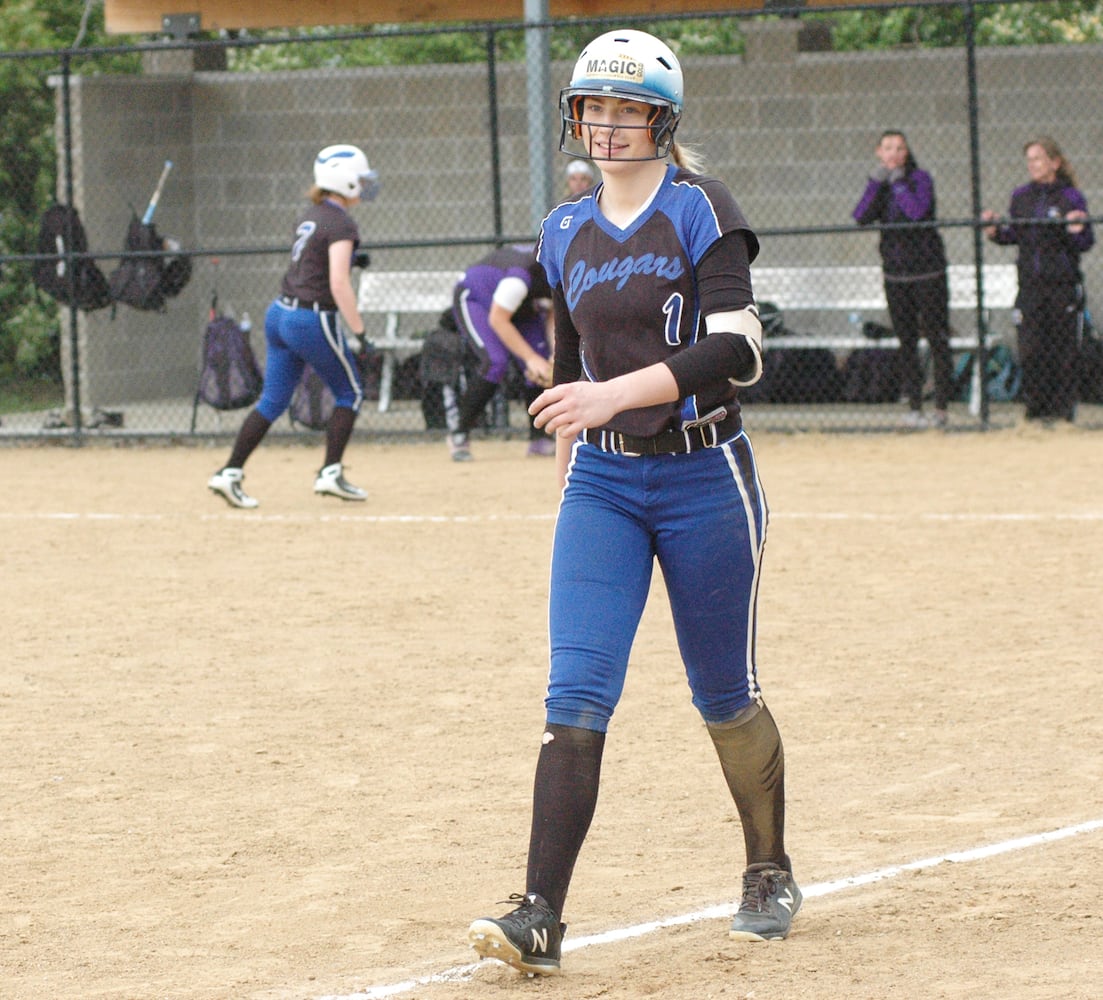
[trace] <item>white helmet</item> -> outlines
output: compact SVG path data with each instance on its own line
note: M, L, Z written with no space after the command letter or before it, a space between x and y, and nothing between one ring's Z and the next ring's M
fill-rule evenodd
M370 167L366 156L362 150L352 145L339 144L328 146L320 151L314 162L314 180L318 187L350 199L361 198L366 201L371 201L376 197L379 188L378 175Z
M647 125L656 145L655 160L668 155L682 111L683 91L683 74L677 58L669 47L656 37L638 30L621 30L604 33L586 46L576 62L569 86L560 91L560 106L562 125L560 151L596 160L588 147L582 151L568 145L568 139L583 140L582 117L584 98L588 96L613 97L649 103L655 109Z

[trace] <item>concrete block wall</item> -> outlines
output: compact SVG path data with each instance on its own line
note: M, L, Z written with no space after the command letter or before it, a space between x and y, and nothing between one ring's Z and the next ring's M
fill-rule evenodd
M157 215L158 228L192 248L285 247L311 176L312 157L327 142L350 141L364 146L384 185L378 202L355 209L366 243L469 238L493 232L491 156L486 68L481 65L414 66L265 73L191 72L176 58L150 65L144 76L75 79L76 198L95 248L121 244L131 203L140 213L166 157L176 164ZM709 172L725 179L756 229L840 225L849 231L825 237L772 236L764 240L760 264L878 264L875 234L848 230L882 128L906 131L921 165L935 175L940 219L962 220L972 216L965 51L907 50L849 54L802 50L800 20L745 22L746 56L685 58L687 107L678 138L703 152ZM1103 209L1103 126L1096 113L1103 74L1103 46L979 49L981 184L984 206L1004 211L1012 188L1026 179L1021 144L1039 131L1053 134L1077 169L1091 208ZM89 406L193 393L198 352L211 292L231 273L235 308L259 318L278 286L281 256L225 256L216 271L208 260L197 261L192 286L161 315L122 309L80 317L85 401ZM497 67L499 150L503 189L503 231L514 235L528 231L530 158L524 66L506 63ZM376 253L375 269L462 268L484 248L458 245ZM972 233L965 227L945 233L952 263L972 261ZM557 89L569 78L570 64L551 66L550 134L558 140ZM1103 288L1103 249L1085 257L1089 291ZM1012 262L1013 250L987 245L987 262ZM553 144L547 154L557 180L566 161Z

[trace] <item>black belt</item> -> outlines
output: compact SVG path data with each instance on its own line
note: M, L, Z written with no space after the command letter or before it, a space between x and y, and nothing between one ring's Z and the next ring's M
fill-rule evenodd
M684 454L719 445L733 437L740 430L738 417L731 416L720 422L692 427L684 431L670 430L651 437L638 437L613 431L589 429L583 431L581 435L582 440L610 453L638 456L651 456L665 454Z
M336 307L308 301L287 295L281 294L279 300L282 304L291 308L308 309L315 312L328 311L335 311Z

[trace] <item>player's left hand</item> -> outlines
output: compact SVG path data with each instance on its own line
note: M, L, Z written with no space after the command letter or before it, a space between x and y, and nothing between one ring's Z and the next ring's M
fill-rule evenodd
M536 427L558 436L571 437L577 436L584 429L601 426L611 420L620 409L615 400L614 392L609 383L581 381L561 384L545 390L534 400L529 409Z
M348 336L349 345L354 355L362 378L366 376L377 352L372 342L364 335L357 337L352 335Z

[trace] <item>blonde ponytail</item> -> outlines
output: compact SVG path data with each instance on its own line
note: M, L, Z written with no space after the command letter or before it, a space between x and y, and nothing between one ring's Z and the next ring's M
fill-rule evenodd
M671 157L675 165L691 173L699 174L703 172L704 166L703 156L695 149L676 142L672 142L670 152Z

